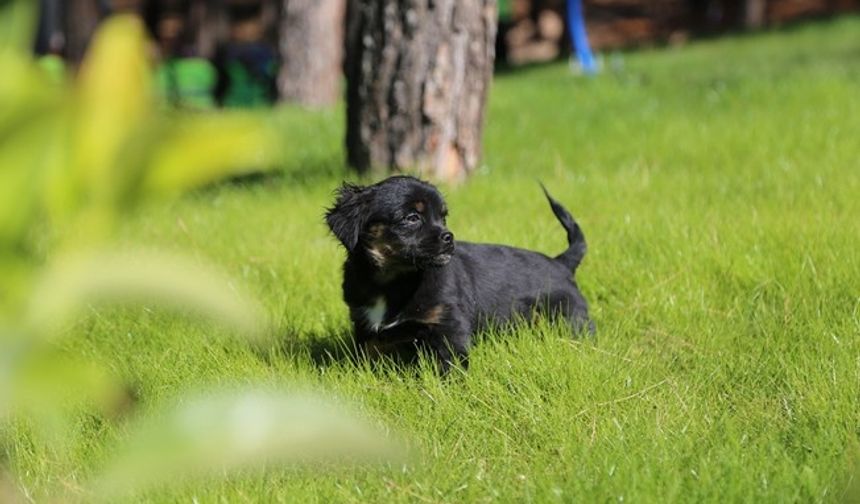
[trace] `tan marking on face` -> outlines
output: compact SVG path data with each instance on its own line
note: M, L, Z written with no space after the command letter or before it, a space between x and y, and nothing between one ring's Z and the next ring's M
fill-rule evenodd
M372 238L377 239L382 237L386 229L386 225L379 223L369 226L368 233Z
M387 228L385 224L377 223L370 226L367 231L369 238L367 246L367 252L371 259L377 267L382 268L386 265L389 257L393 251L390 245L385 242L384 234Z
M375 263L377 267L382 268L387 261L387 256L383 247L379 245L374 244L369 246L367 250L371 260Z
M445 314L445 306L440 304L433 307L426 311L419 321L426 324L432 325L439 324Z
M426 210L426 205L424 201L416 201L415 204L415 209L418 213L422 213Z

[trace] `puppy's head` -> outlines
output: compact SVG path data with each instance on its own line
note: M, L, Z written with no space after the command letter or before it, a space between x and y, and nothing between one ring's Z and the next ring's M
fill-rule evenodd
M326 221L333 234L338 238L350 254L364 254L378 269L421 269L446 265L450 260L454 250L454 236L446 227L447 208L439 191L432 185L409 176L395 176L373 185L364 187L349 184L345 184L338 190L335 205L326 212Z

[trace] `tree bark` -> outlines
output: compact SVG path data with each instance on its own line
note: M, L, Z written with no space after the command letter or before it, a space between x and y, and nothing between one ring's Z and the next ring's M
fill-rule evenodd
M747 29L758 29L763 27L765 23L765 19L767 4L767 0L746 0L745 4L744 21L744 27Z
M282 65L278 81L281 98L286 101L294 102L311 107L323 107L335 104L341 96L341 89L345 0L284 0L280 38L280 49Z
M220 41L225 40L228 29L228 21L223 4L204 0L191 0L188 10L188 26L195 54L199 57L210 59L214 57Z
M66 45L65 56L75 65L79 65L85 54L92 36L100 20L100 14L96 0L70 0L66 6Z
M349 0L345 73L347 78L347 151L349 164L359 171L414 171L438 180L460 181L477 167L480 158L484 111L493 69L497 20L496 0Z

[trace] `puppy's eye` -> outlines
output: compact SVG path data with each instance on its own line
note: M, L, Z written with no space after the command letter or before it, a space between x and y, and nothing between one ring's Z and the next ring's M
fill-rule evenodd
M421 220L421 216L417 213L414 213L414 212L407 215L404 220L409 223L412 224L420 223L422 219Z

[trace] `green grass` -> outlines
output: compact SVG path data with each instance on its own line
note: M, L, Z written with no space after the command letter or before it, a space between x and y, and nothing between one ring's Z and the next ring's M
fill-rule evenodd
M459 239L505 243L553 254L564 249L564 236L535 183L539 177L582 223L591 249L578 275L599 330L595 341L572 341L561 327L540 326L482 340L473 353L469 374L442 382L431 373L376 371L343 359L320 358L349 336L348 313L339 296L341 252L320 218L345 170L342 163L343 112L314 114L285 109L279 116L289 153L282 176L207 189L168 205L153 205L123 229L122 242L181 249L221 265L261 298L278 327L279 343L258 353L237 341L214 337L221 330L148 310L97 311L73 328L72 348L103 361L137 388L143 409L198 386L262 379L284 380L356 402L366 415L406 437L416 456L405 466L285 471L149 494L150 501L183 502L498 501L503 502L840 501L860 459L860 42L860 18L849 18L773 33L697 43L681 48L624 54L622 66L593 79L574 78L563 63L500 76L494 82L485 137L485 165L465 186L445 189L452 214L448 223ZM103 462L124 434L123 425L82 416L68 457L22 433L7 450L31 495L57 483L73 492Z

